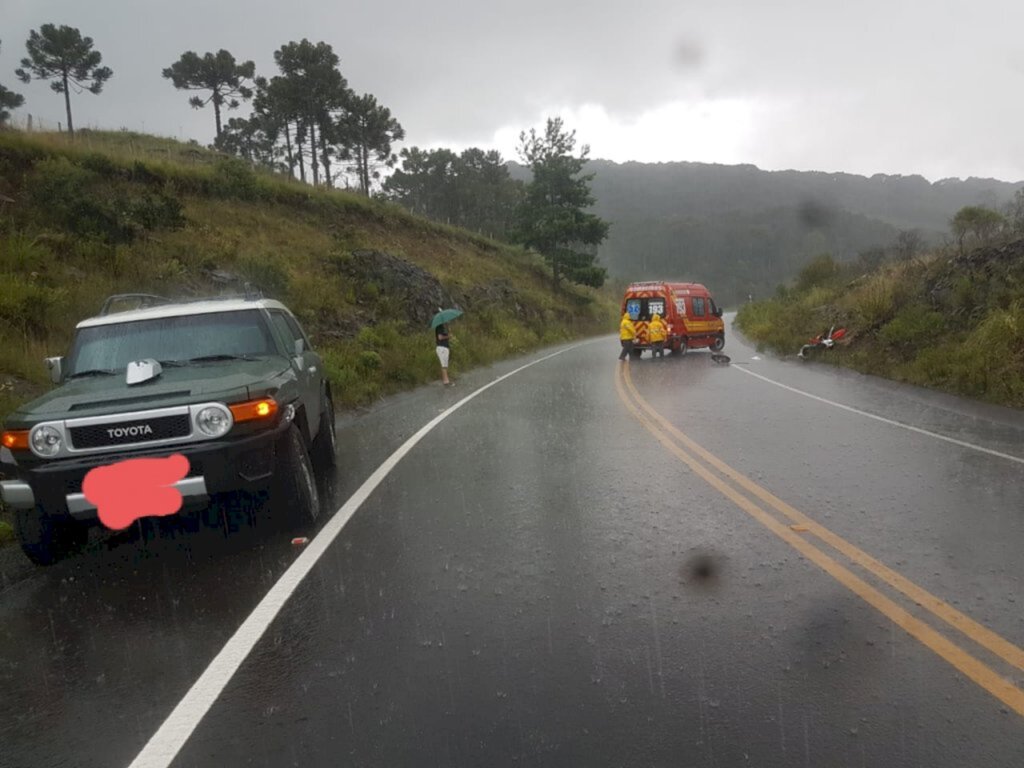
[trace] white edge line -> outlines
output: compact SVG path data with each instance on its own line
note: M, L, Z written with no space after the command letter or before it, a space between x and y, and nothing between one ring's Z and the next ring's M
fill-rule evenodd
M904 429L966 448L1024 465L1024 458L1005 453L951 437L908 424L890 419L818 396L774 380L744 368L734 368L739 371L781 388L834 407Z
M591 339L554 352L517 368L474 391L436 416L409 438L379 466L348 500L343 504L272 587L215 657L132 762L128 768L166 768L174 759L289 598L355 513L404 456L442 421L482 393L521 371L599 339Z

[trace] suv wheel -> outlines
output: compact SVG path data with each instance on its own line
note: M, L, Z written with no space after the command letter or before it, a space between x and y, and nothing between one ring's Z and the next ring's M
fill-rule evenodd
M321 409L320 425L317 436L314 440L311 455L314 466L317 470L328 470L336 465L336 442L335 419L332 399L324 397Z
M284 523L301 525L315 522L319 512L319 496L311 463L304 440L297 426L292 424L278 446L277 461L270 501L271 513Z
M15 528L24 553L35 564L45 566L54 564L81 549L88 540L88 528L72 520L48 516L39 507L33 509L15 510Z

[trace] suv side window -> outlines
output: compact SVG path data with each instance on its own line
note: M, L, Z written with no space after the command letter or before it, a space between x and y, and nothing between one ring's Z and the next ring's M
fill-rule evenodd
M270 315L276 334L284 346L288 355L291 356L294 354L294 339L303 337L300 330L297 336L288 322L288 316L279 310L270 310Z
M693 315L696 317L705 317L705 301L703 297L697 298L695 296L692 300Z
M284 317L287 324L290 329L293 339L299 339L303 340L306 351L312 351L312 346L300 325L293 315L284 312Z

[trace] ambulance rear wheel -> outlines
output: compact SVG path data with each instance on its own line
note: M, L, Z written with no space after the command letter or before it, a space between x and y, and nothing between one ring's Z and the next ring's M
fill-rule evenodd
M711 351L716 353L721 351L724 347L725 341L723 335L717 335L714 339L710 347Z
M686 338L682 338L679 343L678 347L676 348L676 352L679 356L683 356L688 352L687 340Z

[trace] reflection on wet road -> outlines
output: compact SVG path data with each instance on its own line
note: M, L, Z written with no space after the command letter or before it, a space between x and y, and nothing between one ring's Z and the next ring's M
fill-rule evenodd
M708 452L674 426L649 405L633 384L628 367L623 367L617 381L620 398L646 428L696 474L772 532L884 615L903 630L951 664L959 671L1024 717L1024 692L990 668L891 600L800 534L809 534L827 544L931 613L1019 670L1024 672L1024 651L950 606L778 498ZM781 513L781 521L756 503L756 498Z
M995 451L1019 456L1024 427L1021 415L831 369L763 359L732 336L727 347L733 366L713 365L705 353L619 365L614 340L585 344L519 372L444 418L383 478L301 583L170 761L174 765L509 765L1024 766L1024 614L1020 611L1024 493L1021 464L844 410L742 373L738 366L810 395ZM34 571L0 591L0 766L129 765L240 625L301 552L286 537L238 528L229 538L213 528L149 542L111 541L53 569ZM324 490L336 509L412 434L477 387L521 366L523 360L465 376L454 390L426 387L339 423L339 474Z

